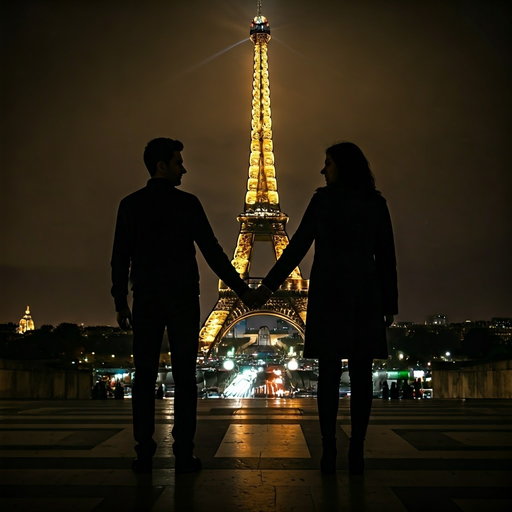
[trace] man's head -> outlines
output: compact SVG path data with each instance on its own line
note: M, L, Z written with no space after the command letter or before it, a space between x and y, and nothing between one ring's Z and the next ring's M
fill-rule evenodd
M152 178L164 178L168 180L176 186L181 184L181 176L187 172L183 166L183 161L180 153L184 147L180 141L167 138L157 138L148 142L144 151L143 160Z

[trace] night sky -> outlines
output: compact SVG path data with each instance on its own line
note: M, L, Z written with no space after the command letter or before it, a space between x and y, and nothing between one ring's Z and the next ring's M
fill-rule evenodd
M36 326L72 322L94 325L116 324L110 289L110 259L116 212L120 199L144 185L149 177L142 161L144 145L159 135L182 140L185 174L181 188L199 196L221 244L231 259L240 227L235 217L243 210L248 168L253 46L248 37L257 2L253 0L127 1L11 1L1 3L1 180L0 322L18 321L29 304ZM315 189L325 183L320 173L326 146L347 139L359 145L371 163L378 188L387 199L394 225L398 264L400 309L397 321L423 322L428 315L442 312L452 322L512 315L511 226L512 216L511 139L511 2L490 1L443 1L263 0L263 11L272 29L269 57L274 147L281 209L289 215L288 234L292 236ZM200 257L202 320L217 301L217 278ZM263 275L270 266L257 250L253 275ZM300 265L305 277L309 277L313 250Z

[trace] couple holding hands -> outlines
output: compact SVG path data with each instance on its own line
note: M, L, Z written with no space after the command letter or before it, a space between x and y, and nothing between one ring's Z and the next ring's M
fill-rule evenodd
M323 451L320 464L323 475L336 472L339 389L343 359L348 359L351 389L350 403L351 431L348 453L350 474L362 474L364 470L364 446L373 397L372 359L388 359L386 329L391 325L398 310L397 272L392 224L386 201L377 189L368 161L358 146L350 142L342 142L327 148L322 171L327 185L316 190L295 233L279 259L257 289L252 289L242 280L219 244L198 198L177 188L186 172L181 153L184 144L177 140L158 138L148 142L144 152L144 161L151 177L146 186L123 199L118 210L112 257L112 290L120 328L133 327L133 348L135 371L132 396L135 449L134 472L150 474L157 445L153 439L155 424L155 385L163 336L167 327L175 386L173 438L176 474L201 470L201 460L194 456L197 406L196 363L199 334L199 274L195 254L196 244L213 271L251 308L262 306L300 263L314 242L314 259L311 271L303 358L319 359L317 399ZM133 308L128 307L128 282L133 292Z

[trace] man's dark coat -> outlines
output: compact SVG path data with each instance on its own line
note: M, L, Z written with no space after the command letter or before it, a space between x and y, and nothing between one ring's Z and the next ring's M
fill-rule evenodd
M398 311L397 273L392 225L386 201L378 192L360 196L344 188L325 187L318 190L313 197L295 234L277 262L262 283L274 292L304 257L314 241L315 245L314 261L311 272L307 313L304 358L322 358L326 357L345 358L364 356L380 359L388 356L384 315L395 315Z
M219 244L210 225L199 199L194 195L177 189L165 179L153 178L148 181L147 186L129 195L121 201L118 212L111 264L113 285L111 292L114 297L117 311L127 308L128 282L129 276L134 296L163 295L169 294L185 298L199 296L199 273L196 258L195 243L199 247L207 263L218 276L239 295L243 294L248 288L247 284L242 280Z

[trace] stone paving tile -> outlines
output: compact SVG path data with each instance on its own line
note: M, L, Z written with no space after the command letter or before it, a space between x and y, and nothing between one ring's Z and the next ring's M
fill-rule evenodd
M310 458L310 454L305 441L300 425L282 425L278 424L266 425L229 425L228 429L221 444L218 449L215 457L262 457L266 458L270 457L283 458Z

